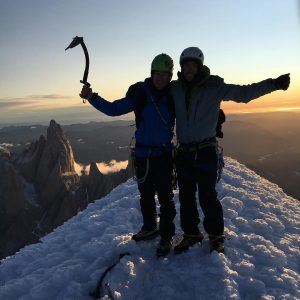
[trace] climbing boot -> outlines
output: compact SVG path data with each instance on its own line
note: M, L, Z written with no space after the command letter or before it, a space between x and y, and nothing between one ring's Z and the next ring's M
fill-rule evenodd
M150 230L146 230L142 229L137 233L132 236L132 239L136 241L136 242L146 240L150 240L155 238L158 234L158 229Z
M211 252L216 251L219 253L224 253L225 248L224 247L224 236L222 235L209 235L210 246L210 250Z
M159 245L156 250L156 254L158 257L162 257L166 255L171 251L172 247L172 238L162 238L159 244Z
M174 253L177 254L181 253L188 250L191 247L200 242L201 243L204 238L203 234L201 233L200 233L196 235L192 235L184 234L183 238L179 244L174 247Z

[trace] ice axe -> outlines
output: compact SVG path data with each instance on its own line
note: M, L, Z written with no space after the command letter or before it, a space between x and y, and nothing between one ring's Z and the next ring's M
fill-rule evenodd
M76 47L76 46L81 45L83 49L85 55L86 63L86 64L84 72L83 79L79 81L85 85L85 86L90 87L90 83L88 82L87 81L89 69L89 57L87 49L85 44L83 40L83 37L79 37L78 36L74 37L72 42L70 44L65 50Z

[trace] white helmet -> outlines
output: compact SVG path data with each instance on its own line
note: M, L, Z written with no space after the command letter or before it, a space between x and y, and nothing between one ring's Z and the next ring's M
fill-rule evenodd
M189 48L184 49L180 56L180 63L181 67L183 63L184 62L188 60L196 61L196 62L201 64L202 66L204 62L204 56L202 51L197 47L187 47Z

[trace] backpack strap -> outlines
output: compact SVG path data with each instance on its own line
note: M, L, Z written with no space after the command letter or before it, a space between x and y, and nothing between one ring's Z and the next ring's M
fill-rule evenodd
M138 128L142 118L142 112L147 102L147 95L144 89L144 82L138 82L130 86L126 94L126 97L133 99L135 103L135 108L134 110L136 127Z

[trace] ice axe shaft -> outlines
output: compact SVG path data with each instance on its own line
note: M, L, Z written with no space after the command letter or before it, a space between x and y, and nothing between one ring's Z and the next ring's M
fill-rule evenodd
M85 44L83 40L83 37L79 37L78 36L74 37L72 42L70 44L65 50L73 48L77 46L77 45L81 45L83 49L85 56L86 64L84 72L83 79L79 81L84 84L84 85L89 87L91 85L87 81L89 70L89 57L87 49Z

